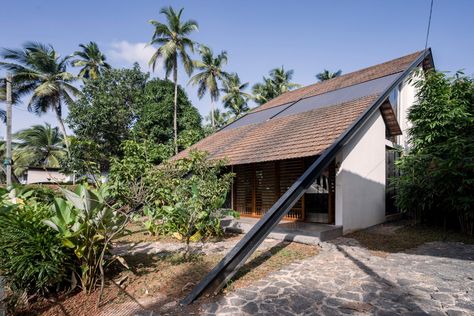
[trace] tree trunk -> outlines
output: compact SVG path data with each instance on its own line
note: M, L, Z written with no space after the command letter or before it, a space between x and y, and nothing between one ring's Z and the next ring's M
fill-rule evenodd
M178 147L177 140L178 136L177 129L177 97L178 91L177 72L177 65L175 62L175 66L173 72L174 86L175 84L174 95L174 115L173 119L174 137L174 144L175 154L178 154Z
M212 128L214 131L215 127L215 123L214 110L214 101L211 96L211 122Z
M65 145L66 145L66 149L68 157L70 156L69 143L69 139L68 141L66 130L64 124L59 108L61 106L58 101L58 105L55 107L55 111L56 115L59 125L61 132L63 136Z
M6 184L8 189L12 184L12 142L11 144L12 136L11 132L12 128L12 75L7 73L6 82L6 101L7 105L6 116L6 144L5 160L4 162L6 166Z

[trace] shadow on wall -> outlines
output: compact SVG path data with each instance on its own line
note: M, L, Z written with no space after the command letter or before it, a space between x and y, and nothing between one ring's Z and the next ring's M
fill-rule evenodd
M343 226L344 234L369 227L381 223L385 222L385 180L382 182L377 182L357 174L342 169L337 175L336 186L336 224ZM373 166L374 170L381 166Z

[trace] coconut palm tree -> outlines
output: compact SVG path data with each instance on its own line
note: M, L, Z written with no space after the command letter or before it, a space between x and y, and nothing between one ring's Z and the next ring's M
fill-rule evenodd
M211 125L212 132L219 128L223 126L227 123L229 118L229 114L226 112L224 112L219 109L215 109L210 111L208 115L205 117L206 121L210 122L214 122L214 126Z
M272 69L269 73L270 77L273 82L277 95L279 95L289 91L300 86L299 84L291 83L292 78L293 80L294 70L288 70L286 71L282 65L281 67Z
M267 102L272 99L278 95L276 88L273 82L270 78L263 77L263 82L261 83L257 83L252 86L252 91L253 97L252 97L257 104L261 105Z
M71 84L77 78L67 71L67 67L69 63L70 56L60 57L51 45L46 45L34 42L27 42L22 49L3 49L0 53L0 57L11 62L0 62L0 66L13 74L13 82L17 83L19 87L18 93L21 95L31 93L31 97L28 104L28 110L39 115L51 110L55 113L63 136L66 147L68 149L68 144L67 135L62 116L63 108L63 104L67 105L73 103L73 96L77 96L81 92Z
M223 83L223 88L220 90L226 94L222 98L223 105L233 113L236 118L249 110L248 105L248 101L251 97L251 95L243 91L248 87L249 83L247 82L242 84L239 77L237 73L232 73Z
M335 72L332 72L326 69L324 69L323 72L317 74L316 77L320 82L325 81L330 79L335 78L341 75L342 74L342 70L339 70Z
M178 59L182 62L185 72L190 76L193 70L193 62L188 54L188 50L194 53L194 42L188 37L192 32L198 30L198 25L196 21L192 20L182 21L181 17L183 10L182 8L176 13L172 7L161 8L160 13L165 16L167 24L154 20L149 21L155 28L150 44L159 46L152 56L149 63L154 71L158 59L162 59L165 70L165 75L167 79L172 72L175 89L174 94L174 121L173 119L175 153L178 153L177 132L177 106L178 84Z
M104 70L105 69L110 69L111 67L106 61L106 57L99 49L96 43L92 41L85 45L80 43L79 47L83 49L75 52L74 51L73 56L79 57L71 62L74 67L82 67L79 72L79 76L86 79L97 79Z
M229 78L229 74L223 70L223 66L227 63L227 52L223 51L215 57L212 50L212 49L201 44L199 51L201 58L201 60L194 61L194 67L197 68L200 72L191 77L189 83L191 83L198 86L198 97L201 99L208 90L211 100L211 112L213 112L215 108L214 104L219 98L220 93L219 82L222 82ZM211 125L214 129L216 127L214 115L211 115Z
M12 104L15 105L19 104L23 95L29 92L28 84L25 85L20 82L12 82ZM0 102L6 102L6 78L0 78ZM0 109L0 120L4 122L6 121L6 113L4 110Z
M282 65L281 67L272 69L269 73L270 77L263 77L263 82L255 84L252 88L253 98L255 102L261 105L282 94L300 86L299 84L293 83L291 81L293 77L294 71L290 70L286 71Z
M21 130L13 135L13 138L18 141L14 149L15 172L18 176L26 168L30 166L43 167L60 167L60 160L66 156L63 139L57 127L52 127L47 122L45 125L35 125L29 128Z

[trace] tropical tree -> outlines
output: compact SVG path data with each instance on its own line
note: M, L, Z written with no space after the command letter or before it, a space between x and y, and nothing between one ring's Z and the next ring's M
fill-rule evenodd
M255 84L252 88L253 96L254 101L259 104L263 104L280 95L300 86L300 85L291 82L293 78L294 72L293 70L285 70L283 66L272 69L269 73L270 77L263 77L263 82Z
M260 105L263 104L276 97L278 94L272 80L269 78L263 77L263 82L254 84L252 88L253 98L256 103Z
M208 90L211 100L211 111L212 113L215 109L214 103L219 99L220 91L218 82L226 80L229 76L228 72L223 71L223 67L227 62L227 52L223 51L215 57L212 50L212 49L201 44L199 52L202 59L194 61L194 67L201 71L189 79L191 83L198 86L198 97L201 99ZM214 129L216 127L214 115L211 115L211 125Z
M190 34L198 29L198 25L196 21L192 20L182 21L181 16L184 9L180 9L177 13L172 7L165 7L160 10L161 14L165 15L167 24L154 20L149 21L155 28L150 44L159 46L152 56L149 63L154 71L158 59L162 59L165 69L166 79L173 72L173 81L175 86L174 99L174 117L173 121L175 154L178 152L178 140L177 111L178 107L177 103L178 93L178 59L180 59L184 67L185 72L190 76L193 70L193 62L188 54L188 50L194 53L194 43L189 37Z
M94 147L103 159L97 162L102 170L106 172L111 157L122 155L121 144L124 140L130 139L131 130L145 100L144 91L148 75L142 72L136 63L133 69L113 69L107 70L96 80L85 80L82 92L82 96L70 106L67 121L77 138L74 144L79 146L71 146L71 152L84 146L87 150L78 150L85 153ZM76 156L76 153L72 153L72 157Z
M15 169L16 175L21 174L22 171L29 166L44 167L60 167L60 161L66 154L63 139L57 127L52 127L50 124L46 123L43 125L35 125L29 128L21 130L12 136L18 141L15 147L14 153Z
M320 82L324 81L338 77L342 74L342 70L339 70L335 72L332 72L326 69L324 69L323 72L317 74L316 77Z
M51 110L55 113L63 136L67 150L69 148L66 130L62 116L63 108L63 104L69 105L73 103L73 96L79 95L80 91L71 84L77 78L67 71L67 67L71 56L61 57L54 49L51 45L46 45L35 42L29 42L23 45L23 49L3 49L0 53L0 57L11 62L0 62L0 66L13 74L13 81L18 84L19 89L17 90L20 95L32 93L31 97L28 104L28 110L39 115Z
M210 125L213 131L217 128L224 126L227 122L229 118L229 114L220 110L221 109L215 109L210 111L208 115L206 117L206 121L210 122L214 122L214 126Z
M134 135L141 139L146 139L156 143L160 143L173 145L173 113L169 110L169 105L173 103L174 95L174 85L172 81L155 78L146 83L144 91L141 96L144 104L135 110L136 119L133 128ZM182 86L178 86L178 106L177 111L179 119L178 124L178 146L179 150L185 149L186 145L190 145L199 140L204 134L202 128L202 118L197 108L193 106ZM193 135L198 136L193 138Z
M111 67L106 61L106 57L99 49L98 45L94 42L90 41L87 45L81 44L79 46L82 50L74 52L73 56L78 58L72 61L72 65L75 67L82 67L79 73L79 76L86 79L97 79L103 71L105 69L110 69Z
M285 93L291 90L300 86L299 84L291 83L292 78L293 80L294 70L285 70L283 66L280 66L282 67L272 69L269 73L274 85L275 85L276 91L278 95Z
M251 97L251 95L243 91L248 87L249 83L247 82L242 84L239 77L237 73L232 73L223 83L223 88L220 90L226 94L222 97L222 101L225 108L232 112L236 118L249 110L248 101Z

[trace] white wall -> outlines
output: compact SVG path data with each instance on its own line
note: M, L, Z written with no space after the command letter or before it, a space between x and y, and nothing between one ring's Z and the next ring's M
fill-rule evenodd
M48 171L36 169L28 169L27 172L27 184L40 183L44 183L51 182L49 183L64 182L69 181L69 177L63 174L58 171Z
M379 111L378 110L341 151L336 158L336 164L339 165L336 176L336 225L343 225L343 233L346 233L381 223L385 220L385 124Z
M341 151L337 156L336 163L340 165L336 175L336 225L342 225L344 234L378 224L385 220L385 172L386 168L385 155L386 145L391 145L385 138L385 125L379 110L369 120L357 134ZM401 84L398 102L399 109L397 118L403 134L397 138L397 143L407 149L409 145L408 131L410 124L407 118L408 110L416 101L417 88L414 87L414 83L407 79Z
M413 77L413 82L408 79L404 80L400 89L398 102L399 104L399 108L398 115L397 119L403 134L397 137L397 141L398 145L402 146L406 150L408 149L409 145L408 130L411 125L407 118L408 112L410 108L416 101L417 88L414 86L414 82L420 78L418 77Z

